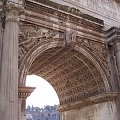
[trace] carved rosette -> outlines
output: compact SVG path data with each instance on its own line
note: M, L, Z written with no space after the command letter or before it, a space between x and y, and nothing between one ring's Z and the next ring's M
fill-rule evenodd
M23 12L23 8L20 6L14 5L16 4L8 3L6 7L6 22L18 22L19 21L19 17L22 12Z

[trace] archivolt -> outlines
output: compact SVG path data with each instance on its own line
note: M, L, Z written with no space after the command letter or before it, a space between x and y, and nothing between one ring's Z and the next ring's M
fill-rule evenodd
M41 45L41 43L38 44L31 49L24 57L20 65L19 70L19 86L24 86L25 85L26 77L28 73L30 67L32 63L35 59L36 57L40 55L40 54L48 49L55 47L64 47L64 42L62 41L57 40L59 41L52 40L54 41L47 42Z
M80 101L90 97L95 96L99 94L105 93L109 91L109 86L106 75L105 74L101 66L95 58L83 48L79 46L75 45L67 47L65 46L63 41L54 41L43 44L43 45L39 44L35 46L32 50L28 52L26 56L25 56L19 69L19 85L24 86L25 84L27 74L35 74L44 78L53 86L57 93L60 101L60 105L64 105ZM47 55L48 57L46 61L40 61L44 55ZM50 54L54 57L50 57L49 55Z

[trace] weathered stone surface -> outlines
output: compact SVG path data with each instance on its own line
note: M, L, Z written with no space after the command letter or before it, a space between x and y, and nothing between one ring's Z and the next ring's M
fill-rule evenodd
M119 118L117 114L118 114L115 103L114 101L107 101L109 102L98 103L100 104L93 105L79 109L69 110L71 111L66 111L62 112L62 120L119 120Z
M66 3L66 5L80 9L80 11L90 15L98 18L104 20L106 30L107 29L109 28L112 27L112 24L114 24L114 26L119 27L120 21L120 4L119 0L60 0L62 1L58 0L51 0L53 1L57 1L55 2L61 3L65 5Z
M7 3L6 12L6 17L5 26L3 38L2 53L1 69L0 88L0 119L3 120L17 120L18 118L18 42L19 28L18 21L19 15L19 11L18 7L14 4L10 4L12 3L8 4Z
M0 93L1 97L0 98L0 120L17 120L18 115L19 113L19 120L24 119L24 109L27 95L21 97L22 93L17 89L25 86L26 78L27 74L35 74L44 78L53 86L59 96L61 112L62 112L62 120L119 120L118 114L120 110L119 96L120 88L120 40L120 29L114 27L108 30L112 26L118 26L120 22L119 5L119 1L105 0L76 0L51 0L53 1L45 0L25 0L23 4L21 0L11 0L13 1L4 2L3 9L4 17L3 22L5 27L3 39L0 40L0 44L1 59L0 66L1 64ZM24 7L24 13L22 9L20 9ZM8 107L6 112L6 106ZM12 112L9 112L10 108Z

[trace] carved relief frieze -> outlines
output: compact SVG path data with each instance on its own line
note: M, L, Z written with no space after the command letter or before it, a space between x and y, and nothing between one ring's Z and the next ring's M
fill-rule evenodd
M64 38L64 34L62 32L47 28L39 26L37 26L30 24L26 24L28 25L20 25L19 41L19 60L21 60L27 52L31 49L36 45L40 43L42 44L43 42L47 42L53 40L63 40Z

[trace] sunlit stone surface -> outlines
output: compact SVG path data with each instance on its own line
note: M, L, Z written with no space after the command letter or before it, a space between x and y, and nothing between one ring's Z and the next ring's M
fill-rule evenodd
M120 90L120 30L119 26L120 24L120 2L116 0L51 0L53 1L45 0L10 0L6 2L0 1L0 16L1 14L0 24L0 93L0 116L0 120L21 120L25 119L25 107L26 99L34 89L25 86L26 76L33 74L40 76L47 80L55 89L59 98L60 103L59 110L61 113L61 120L120 120L120 98L119 94ZM20 92L20 88L24 88L25 92Z

